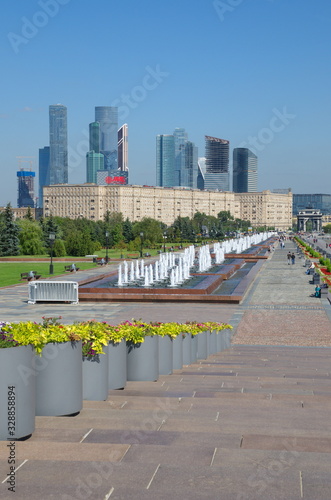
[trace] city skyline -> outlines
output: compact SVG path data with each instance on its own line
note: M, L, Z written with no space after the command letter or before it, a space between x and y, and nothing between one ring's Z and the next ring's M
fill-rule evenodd
M86 154L89 149L89 123L93 120L95 107L99 104L119 108L118 124L127 123L130 131L130 184L155 184L155 136L182 126L188 131L190 139L203 155L205 135L228 138L232 148L249 148L259 159L259 190L291 187L294 193L325 192L324 186L331 185L328 133L330 110L329 91L331 80L331 70L325 61L329 60L331 44L330 24L331 4L318 0L313 4L307 0L271 0L228 2L198 0L161 3L157 2L125 0L119 4L102 0L95 0L92 10L90 2L68 0L36 1L17 0L14 4L5 0L0 34L2 38L2 59L6 73L0 84L4 98L0 110L0 131L4 142L0 157L0 169L3 181L0 187L0 205L15 204L17 195L17 156L34 156L33 170L38 172L38 151L48 144L48 105L62 101L68 109L68 183L84 182L86 174ZM112 19L112 32L99 29L99 18ZM99 69L98 78L87 73L85 61L91 61L95 70ZM222 49L222 64L215 64L215 53Z

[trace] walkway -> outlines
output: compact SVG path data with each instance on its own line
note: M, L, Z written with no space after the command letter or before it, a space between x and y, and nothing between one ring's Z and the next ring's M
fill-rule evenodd
M241 306L185 304L122 304L42 305L28 306L25 302L26 285L22 285L18 296L13 294L10 301L1 290L0 297L6 303L1 312L2 319L39 319L43 315L63 315L66 320L87 317L117 322L132 317L141 317L147 320L167 320L214 319L228 321L236 327L233 345L230 349L154 382L130 382L123 391L111 391L106 402L85 402L82 412L76 417L37 417L35 434L28 440L17 444L18 463L23 466L17 471L17 488L15 494L8 492L4 481L8 471L6 443L0 442L0 499L39 499L156 500L258 500L329 500L331 484L331 440L330 436L331 380L329 348L308 346L331 346L331 307L326 299L309 298L314 286L309 285L300 259L292 266L287 265L286 252L295 247L290 242L284 250L277 248L260 272Z

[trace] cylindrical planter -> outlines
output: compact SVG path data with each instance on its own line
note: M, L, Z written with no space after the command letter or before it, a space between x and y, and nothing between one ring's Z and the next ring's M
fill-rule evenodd
M191 333L188 333L184 332L183 335L183 365L190 365L192 361L191 360L191 342L192 338Z
M111 342L109 343L108 356L109 363L108 372L108 390L122 389L125 387L127 380L127 349L125 340L120 341L122 342L117 343Z
M217 332L216 339L217 347L217 351L220 352L224 350L225 338L225 330L220 330Z
M182 334L177 335L173 340L173 369L182 369L183 365L183 339Z
M158 346L159 337L156 335L154 336L145 336L144 342L135 344L132 342L127 341L127 381L155 381L158 379L159 371Z
M230 329L226 329L225 331L224 329L224 349L229 349L231 346L232 331Z
M159 350L159 375L171 375L173 368L173 359L172 361L173 353L173 339L168 335L163 336L159 336L159 340L158 344Z
M82 390L82 341L75 341L73 342L53 343L45 345L41 356L35 356L35 367L37 372L36 381L36 415L41 416L60 416L78 413L82 408L83 391Z
M217 353L217 345L216 334L216 330L211 330L210 332L209 330L208 345L208 355L215 354Z
M19 347L0 348L0 440L13 440L26 437L32 434L35 429L35 398L36 388L33 364L35 354L32 346L17 346Z
M194 334L196 335L192 335L191 344L191 363L196 363L197 361L198 340L198 334Z
M198 344L197 359L206 359L208 356L208 341L209 331L203 331L198 334Z
M90 357L83 356L83 400L100 401L105 401L108 397L108 346L103 346L103 350L104 354L100 354Z

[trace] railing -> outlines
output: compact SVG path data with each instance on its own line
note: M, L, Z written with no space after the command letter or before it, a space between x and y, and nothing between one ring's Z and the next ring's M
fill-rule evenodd
M78 283L70 281L34 281L29 283L29 297L28 304L34 304L38 301L60 301L69 302L73 304L78 304Z

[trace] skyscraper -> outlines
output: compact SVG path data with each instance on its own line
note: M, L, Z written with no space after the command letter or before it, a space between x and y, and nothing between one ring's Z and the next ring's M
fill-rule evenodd
M209 136L205 136L205 146L206 168L204 187L207 190L212 190L229 191L229 142L230 141Z
M100 153L100 123L98 122L93 122L89 124L89 149L90 151L94 151L96 153Z
M175 140L173 135L157 135L156 140L156 186L173 187L175 184Z
M127 171L129 170L128 165L128 126L129 125L125 124L119 128L118 133L118 170L121 172Z
M103 154L99 153L96 153L94 150L90 151L86 154L86 181L89 183L97 183L97 171L100 170L104 170L104 158Z
M68 183L68 152L67 129L67 109L63 104L49 105L49 123L50 145L49 183L50 185L62 183Z
M50 185L50 149L49 145L39 149L39 199L38 204L37 202L38 207L43 207L43 187Z
M257 156L247 148L235 148L233 151L233 192L257 192Z
M24 169L20 169L17 173L18 185L18 195L17 204L18 208L23 207L28 207L35 208L34 195L34 184L35 172L31 171L25 171Z
M100 123L100 152L105 156L104 165L105 170L115 171L118 167L118 107L100 106L95 108L95 121Z
M198 148L192 141L187 141L185 145L185 158L184 169L181 170L180 186L190 187L196 189L198 186L198 175L199 171L198 166Z
M176 128L173 134L175 141L175 159L174 186L178 186L187 185L187 181L184 180L185 174L185 162L186 164L185 155L185 147L187 140L188 142L188 137L186 132L184 128Z

